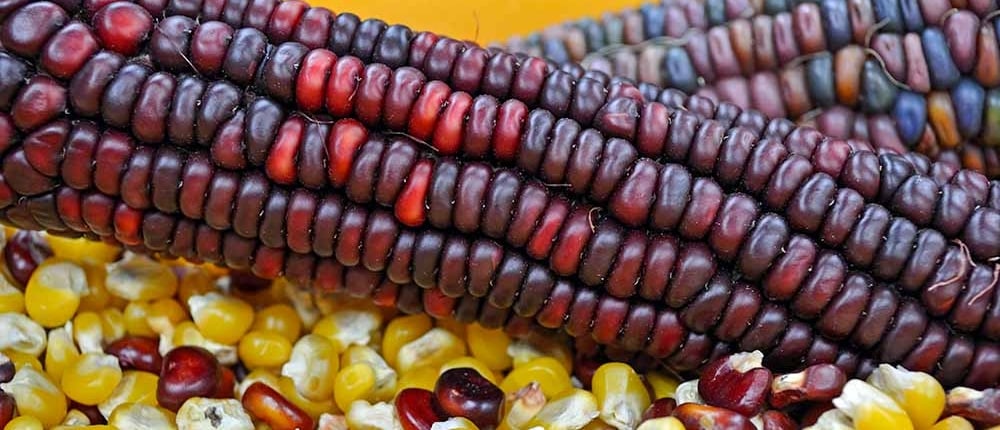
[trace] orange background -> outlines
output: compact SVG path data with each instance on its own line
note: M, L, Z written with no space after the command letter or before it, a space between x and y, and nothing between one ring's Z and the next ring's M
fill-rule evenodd
M405 24L415 30L428 30L460 39L474 40L483 44L504 40L515 35L522 35L558 23L587 16L599 17L602 12L618 10L639 5L647 0L433 0L310 0L313 4L325 6L336 12L349 11L363 18L377 17L391 24Z

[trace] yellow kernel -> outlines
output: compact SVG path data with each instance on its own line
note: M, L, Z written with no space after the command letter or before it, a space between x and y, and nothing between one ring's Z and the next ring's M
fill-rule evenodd
M290 377L281 376L278 380L278 391L288 400L300 408L314 419L317 419L321 414L333 411L336 407L333 397L326 400L320 401L313 401L301 395L296 387L295 383Z
M37 357L33 355L11 350L5 350L2 354L7 356L14 364L17 371L18 371L24 367L29 365L37 369L42 369L43 367L41 362Z
M113 428L122 429L153 429L176 430L177 427L175 423L176 415L172 412L157 406L139 403L127 403L115 408L108 419L108 425Z
M289 361L282 366L281 375L291 378L295 381L295 387L303 396L314 401L324 401L332 398L334 389L334 379L339 367L339 360L336 349L331 341L322 336L310 334L302 337L294 346Z
M375 373L371 366L365 363L357 363L345 367L338 372L335 381L334 399L337 405L341 410L347 410L352 403L357 400L369 400L369 396L373 393L375 384Z
M8 352L13 351L19 352L36 357L40 355L44 349L46 344L46 333L42 326L24 314L16 313L0 313L0 325L3 329L0 332L0 351Z
M151 320L165 320L175 325L181 322L189 319L187 312L181 303L172 298L156 299L149 304L149 315L146 317Z
M402 346L397 355L397 367L402 373L420 366L439 366L452 359L466 355L466 348L463 340L447 330L440 328L433 328L418 338Z
M391 367L387 363L382 356L371 347L362 345L353 345L341 354L341 367L345 367L357 363L364 363L372 367L375 373L375 384L374 393L372 397L372 401L384 401L391 400L395 395L397 383L397 372Z
M527 386L508 396L508 400L505 404L507 410L499 427L500 430L510 430L526 428L527 423L537 415L546 404L547 401L538 384L532 383Z
M66 396L79 403L86 405L96 405L107 399L118 385L122 378L122 371L116 357L106 354L86 353L65 369L61 381L61 386Z
M24 300L24 293L7 280L5 277L0 276L0 313L23 313L25 305Z
M99 311L110 306L120 307L118 302L123 301L122 299L112 296L107 289L105 280L107 276L106 266L102 265L84 265L83 268L86 274L87 283L89 288L89 294L84 295L81 300L78 311Z
M125 258L109 265L105 284L109 292L113 295L130 301L141 300L151 300L173 296L177 290L178 284L177 278L172 269L149 258L138 254L131 254Z
M98 404L98 408L104 416L109 416L115 409L124 404L139 404L157 406L156 394L156 390L159 378L158 375L144 371L128 370L124 372L121 380L109 396L105 400Z
M238 343L238 354L244 365L249 369L255 369L261 367L277 367L288 361L291 354L292 346L290 341L276 332L255 330L248 332Z
M274 332L284 337L290 342L295 342L300 336L302 325L298 315L292 307L286 304L276 304L267 307L256 313L251 330L270 331Z
M511 367L513 363L511 357L507 354L507 350L511 342L511 338L501 330L498 329L494 330L486 329L477 324L470 324L466 330L466 340L472 355L483 362L489 369L497 371L502 371Z
M582 428L599 415L596 398L589 392L579 389L569 389L553 400L547 403L542 409L528 424L525 428L541 427L547 430L574 430Z
M121 253L121 248L101 242L89 240L84 238L68 238L50 235L48 237L48 243L56 257L82 264L101 266L116 261Z
M71 409L65 416L59 426L69 426L80 427L92 424L91 423L89 417L78 409Z
M675 378L660 371L652 371L645 375L647 381L651 387L654 395L656 399L668 397L673 398L680 382Z
M651 403L647 389L633 369L625 363L611 362L601 366L595 371L592 381L592 390L597 400L600 410L600 418L606 423L617 428L635 428L641 421L642 414Z
M659 417L661 418L656 418L645 421L638 426L636 430L685 430L683 423L678 419L674 417Z
M98 314L101 322L102 338L102 343L111 343L125 336L126 330L124 317L121 311L115 308L108 308L103 310Z
M201 332L207 339L227 345L234 345L248 331L253 321L254 315L253 308L246 302L237 298L220 294L216 292L210 292L203 295L197 295L187 299L193 320Z
M45 370L53 381L61 381L64 370L80 358L80 354L69 333L63 326L50 331L48 338L48 345L46 349L44 358L45 364Z
M238 352L236 346L232 345L226 345L207 339L192 321L183 321L170 331L165 332L161 337L161 353L166 353L163 349L169 350L171 348L164 348L163 337L168 337L170 340L167 345L172 347L185 345L198 346L206 349L213 353L222 365L233 365L237 363L238 359Z
M425 314L416 314L396 318L391 320L384 331L382 339L382 353L388 363L393 366L396 366L396 358L400 349L404 345L418 338L431 329L432 323L430 317Z
M187 303L192 296L205 294L215 290L215 280L207 271L190 266L184 266L185 269L179 282L178 291L178 297L182 303Z
M350 429L355 430L372 430L397 429L402 428L396 415L394 406L385 402L381 402L373 404L363 400L358 400L352 404L346 414L346 420Z
M74 340L83 353L103 351L104 337L104 332L102 318L97 312L86 311L76 315L72 323Z
M434 423L432 427L433 430L479 430L478 426L468 419L463 417L452 417L444 421Z
M896 367L886 364L881 364L868 378L869 383L888 395L899 404L909 417L915 429L920 430L926 430L935 424L945 407L945 391L939 382L929 374L921 372L913 372L900 367Z
M28 315L42 326L50 328L62 325L69 321L77 311L82 297L89 292L85 273L83 269L74 263L54 258L50 258L42 263L34 272L26 285L24 293L25 309Z
M401 373L396 388L397 393L407 388L420 388L429 390L433 390L439 375L438 367L433 366L423 366Z
M342 351L352 345L368 345L373 335L381 326L381 314L373 310L367 311L348 309L339 309L330 314L323 317L313 326L312 333L324 336L333 342L338 351Z
M41 420L33 416L27 415L21 415L8 422L4 429L5 430L43 430L44 426Z
M513 393L533 382L537 382L546 397L551 398L567 390L572 387L569 373L556 359L549 357L540 357L515 367L502 382L500 386L505 393Z
M271 369L258 368L253 370L242 379L237 388L237 392L242 399L243 394L249 386L256 382L261 382L274 389L280 391L279 384L279 376Z
M16 372L12 380L6 383L0 384L0 389L14 397L20 415L29 415L35 417L46 427L54 426L60 423L67 412L67 402L66 397L54 383L43 373L31 366L25 366Z
M844 387L841 395L833 400L834 406L851 418L857 430L872 430L889 428L903 430L912 430L914 427L906 413L895 400L875 387L861 380L850 380Z
M149 302L133 301L127 304L123 312L126 332L131 335L136 336L155 336L156 332L151 328L147 320L149 313Z
M973 430L974 426L965 418L958 416L953 416L943 419L932 426L930 430Z
M515 368L531 361L539 357L549 357L558 361L564 368L568 372L572 372L573 355L569 348L569 343L563 339L552 339L552 342L545 342L541 344L520 340L512 341L508 348L507 353L512 359Z
M482 361L475 357L466 356L462 357L456 358L445 363L440 367L439 373L443 373L449 369L460 368L471 368L494 384L498 383L495 373Z

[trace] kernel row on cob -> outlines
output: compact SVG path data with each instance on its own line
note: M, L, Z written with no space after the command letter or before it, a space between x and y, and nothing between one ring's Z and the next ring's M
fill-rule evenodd
M530 330L514 329L524 340L476 325L457 324L448 317L434 322L424 314L406 316L395 313L393 307L421 313L435 306L422 289L401 289L425 294L422 302L406 304L402 295L377 307L330 293L310 293L283 279L269 283L248 275L180 262L167 265L102 244L17 231L3 248L4 259L28 284L4 280L0 293L1 318L16 324L4 336L4 364L0 365L0 420L6 429L68 428L205 428L250 429L262 423L274 429L427 429L526 428L567 429L701 429L706 419L729 428L847 428L883 425L902 428L964 429L1000 423L996 407L1000 392L955 388L948 393L929 375L881 365L867 381L849 380L834 366L814 365L797 374L771 374L758 353L723 356L713 361L698 380L682 383L658 371L638 373L620 362L597 365L587 348L571 351L564 339L549 336L542 345ZM19 342L6 343L20 329Z

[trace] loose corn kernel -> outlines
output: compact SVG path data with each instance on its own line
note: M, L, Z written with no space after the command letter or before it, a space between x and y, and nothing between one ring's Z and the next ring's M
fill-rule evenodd
M538 426L548 430L576 430L582 428L599 416L597 401L592 393L580 389L570 389L545 405L539 413L528 423L527 428Z
M430 430L479 430L479 427L477 426L471 421L463 417L453 417L444 421L433 423Z
M25 305L24 293L4 277L0 276L0 313L24 313Z
M249 329L253 321L254 315L253 308L246 302L237 298L220 294L216 292L210 292L203 295L195 295L188 299L188 304L194 322L202 334L208 339L226 345L236 344L239 340Z
M0 351L9 352L19 352L36 357L41 354L45 347L46 343L46 334L42 326L25 315L18 313L0 313L0 326L4 329L0 331Z
M340 369L336 376L335 383L334 398L337 405L341 410L347 410L354 401L359 400L369 400L369 397L373 394L375 385L375 372L369 364L365 363L355 363Z
M234 399L214 399L194 397L184 402L177 413L176 420L178 428L194 430L212 430L216 429L237 430L254 430L255 427L250 417L239 402Z
M108 344L124 337L126 333L124 317L121 311L116 308L109 308L103 310L98 314L101 322L102 338L102 344Z
M169 267L144 256L136 254L128 254L125 258L108 266L105 284L109 292L113 295L130 301L141 300L153 300L173 296L177 290L178 282L176 275Z
M13 379L9 382L0 384L0 389L14 397L20 414L33 416L41 421L42 425L46 427L54 426L60 423L67 412L67 402L66 397L54 383L43 373L32 366L25 366L16 372Z
M635 430L685 430L683 423L675 417L662 417L648 420L640 424Z
M279 377L272 369L254 369L244 377L237 387L237 394L241 399L246 389L255 382L261 382L279 391Z
M912 372L900 367L896 367L886 364L882 364L870 375L867 381L873 386L892 397L907 413L915 429L920 430L928 429L933 426L943 412L945 405L945 391L939 382L929 374L921 372Z
M177 295L181 303L187 303L192 296L205 294L216 290L214 278L208 272L199 268L188 266L184 266L184 270L179 282Z
M930 430L974 430L974 426L965 418L958 416L953 416L943 419L932 426Z
M7 356L14 365L16 370L19 370L26 366L31 366L38 370L43 368L41 361L36 356L11 350L6 350L2 353Z
M92 352L99 352L103 351L104 335L103 323L99 313L87 311L77 314L72 321L73 337L81 352L85 353Z
M530 421L539 413L546 404L546 400L545 396L537 383L530 383L525 387L510 395L506 403L509 407L499 427L499 430L515 430L525 428Z
M332 342L323 336L309 334L303 337L294 344L289 361L282 366L281 375L291 378L295 381L295 386L298 392L305 397L314 401L324 401L333 398L334 379L339 367L339 360L336 349Z
M547 398L551 398L571 388L571 380L568 372L557 360L551 357L539 357L520 365L515 365L514 369L510 372L502 382L500 386L505 393L513 393L533 382L537 382Z
M856 430L896 429L905 430L913 430L913 425L906 413L898 403L890 397L873 386L861 380L850 380L844 387L842 394L833 400L834 405L850 417Z
M418 338L402 346L397 355L397 367L402 373L420 366L438 366L454 358L466 355L465 341L446 330L441 328L433 328Z
M156 391L159 380L159 376L155 374L143 371L132 370L128 370L123 373L122 378L110 395L98 405L98 409L104 417L108 417L118 408L122 405L129 404L133 404L153 406L157 406Z
M48 343L44 356L45 368L46 373L51 377L53 381L61 381L65 369L78 360L81 355L66 328L60 327L49 332Z
M673 397L678 405L685 403L705 404L705 402L701 397L698 388L698 380L691 380L678 384Z
M238 359L238 355L237 348L233 345L226 345L207 339L193 322L189 321L185 321L170 329L161 334L161 339L160 350L161 354L165 354L175 347L180 346L196 346L204 348L212 353L219 360L220 364L227 365L233 365L237 363ZM154 326L154 330L158 329ZM168 323L166 326L170 327Z
M81 301L79 306L78 311L97 311L110 307L108 306L120 307L118 302L123 302L124 300L120 298L112 296L107 289L106 284L107 271L104 265L84 265L83 270L85 271L89 293L81 297Z
M381 315L373 309L369 311L341 309L323 317L313 326L312 333L324 336L333 342L338 351L342 351L352 345L369 345L373 334L381 327Z
M350 429L355 430L402 430L402 426L396 414L395 409L392 405L384 402L380 402L373 405L363 400L359 400L350 405L349 409L346 415L346 420Z
M439 374L438 368L434 366L423 366L401 373L395 391L397 393L407 388L421 388L429 391L433 391Z
M305 329L310 330L320 318L321 314L319 310L315 305L312 292L306 288L292 284L285 278L278 278L272 283L272 288L283 293L295 310Z
M90 418L84 413L77 409L73 409L68 411L66 415L60 424L60 426L82 427L91 424Z
M74 263L56 258L48 258L33 273L26 285L24 295L26 312L34 320L43 326L51 328L65 324L77 312L82 296L88 294L89 290L87 283L86 274L82 268Z
M549 357L558 361L566 371L571 373L573 370L573 354L570 350L567 342L556 341L550 342L540 345L523 340L516 340L508 346L507 353L512 359L514 368L540 357Z
M276 332L252 330L240 339L238 346L238 355L243 364L249 369L254 369L262 367L275 368L288 361L292 350L292 345L290 341Z
M96 405L107 399L118 385L122 378L122 371L116 357L106 354L86 353L65 369L61 381L63 392L71 399L81 404L88 405Z
M267 307L256 313L251 330L266 331L272 331L284 337L290 342L294 342L299 338L302 328L302 324L298 315L292 307L286 304L276 304Z
M645 378L652 389L654 396L658 399L668 397L673 398L675 397L675 393L680 382L675 378L660 371L652 371L645 374Z
M633 369L628 364L613 362L602 365L595 371L592 381L592 389L598 402L600 410L600 418L606 423L620 430L635 428L641 421L642 414L651 403L647 389Z
M148 304L147 324L150 321L166 321L172 324L176 325L189 319L188 313L180 302L172 298L156 299Z
M99 266L114 262L121 255L121 248L101 242L89 240L84 238L68 238L51 235L47 235L47 241L55 256L70 261L83 264Z
M490 369L496 371L502 371L511 367L513 362L507 351L511 343L511 338L502 330L498 329L494 330L486 329L477 324L470 324L466 330L466 339L470 351L473 356L481 361ZM486 373L480 372L481 374L486 375Z
M290 377L281 376L278 380L278 386L274 387L287 399L304 411L314 419L316 419L323 413L335 410L336 406L333 398L321 401L314 401L307 398L300 394L294 381Z
M21 415L10 421L4 428L4 430L43 430L44 426L41 420L33 416L27 415Z
M115 408L108 418L108 425L114 428L121 429L153 429L176 430L176 415L166 409L152 405L140 403L126 403Z
M397 355L402 346L418 338L430 330L432 326L432 322L429 316L425 314L416 314L396 318L391 320L385 328L382 339L382 353L387 362L395 368Z
M150 303L142 301L132 301L127 304L123 312L126 331L129 335L151 337L157 334L151 327L147 319L150 313Z
M450 318L442 319L435 320L436 327L442 328L449 331L453 334L460 338L465 339L467 335L466 332L466 325L459 322L455 320Z
M439 375L450 369L459 368L470 368L474 370L492 383L497 384L498 379L495 373L482 361L475 357L469 356L455 358L445 363L439 368Z
M387 401L393 398L396 392L397 380L397 372L387 364L383 357L370 347L359 345L355 345L348 348L341 356L341 366L346 366L358 363L364 363L370 366L374 370L375 376L375 385L372 397L374 401Z

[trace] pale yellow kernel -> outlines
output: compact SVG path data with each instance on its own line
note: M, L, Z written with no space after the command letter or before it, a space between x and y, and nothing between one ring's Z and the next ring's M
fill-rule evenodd
M406 372L411 369L424 366L439 366L452 359L466 355L466 348L463 340L447 330L440 328L433 328L418 338L402 346L397 355L397 368L402 372Z
M48 345L46 349L44 358L45 364L45 370L53 381L61 381L64 370L75 362L81 355L68 331L63 327L50 330L48 338Z
M62 391L71 399L85 405L96 405L109 398L122 379L122 371L116 357L107 354L97 353L85 353L64 370L61 382Z
M647 389L633 369L625 363L611 362L600 366L594 373L592 381L592 390L598 402L601 420L606 423L620 430L635 428L641 422L642 414L651 403Z
M0 389L14 397L20 415L29 415L35 417L46 427L51 427L60 423L67 412L67 402L66 397L56 384L51 381L45 374L29 365L17 370L12 380L6 383L0 383Z
M115 408L108 419L108 425L121 430L128 429L153 429L176 430L176 415L166 409L152 405L139 403L126 403Z
M392 319L386 327L382 339L382 353L388 363L393 366L396 366L396 360L398 353L402 346L420 337L432 328L432 322L429 316L425 314L415 314Z
M156 390L159 379L158 375L144 371L130 370L126 370L123 374L122 378L118 384L107 398L98 405L98 408L105 417L109 416L117 408L121 405L126 404L137 404L157 406L156 394Z
M296 390L305 397L314 401L323 401L331 399L334 393L334 380L339 368L339 360L336 349L331 341L322 336L310 334L302 337L294 346L289 361L282 366L281 375L294 379Z
M0 332L0 351L9 352L13 351L22 353L36 357L41 354L45 347L46 343L46 333L42 326L25 315L20 313L0 313L0 325L3 329Z
M129 301L142 300L146 301L169 297L175 294L178 284L177 278L171 268L147 257L136 254L129 254L124 258L107 266L107 276L105 280L105 285L111 294Z

